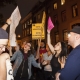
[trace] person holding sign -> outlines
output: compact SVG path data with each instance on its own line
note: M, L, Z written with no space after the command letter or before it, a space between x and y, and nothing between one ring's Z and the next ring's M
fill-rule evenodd
M10 62L10 58L9 54L5 53L1 53L6 50L5 49L5 48L8 42L8 33L6 31L7 27L11 24L11 19L7 19L6 23L0 28L0 80L14 80L13 77L13 72L12 67Z
M50 35L52 28L54 25L51 24L54 24L50 22L50 17L48 23L47 37L47 43L50 49L53 54L53 56L50 62L48 60L47 62L51 64L52 70L52 74L53 80L55 80L55 75L58 71L59 70L64 67L65 62L67 53L67 47L65 43L63 42L59 42L54 46L51 44L50 39ZM62 66L61 64L62 62Z

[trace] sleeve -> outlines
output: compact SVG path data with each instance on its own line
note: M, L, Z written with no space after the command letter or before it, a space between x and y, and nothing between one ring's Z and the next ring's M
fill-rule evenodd
M75 80L75 79L80 73L80 57L79 53L80 55L79 51L76 51L73 53L74 54L69 56L63 69L60 71L61 75L59 76L60 80Z
M15 60L18 54L18 51L16 51L13 55L10 60L13 61Z
M31 64L35 67L40 68L40 64L36 62L36 61L33 55L31 57L32 59Z

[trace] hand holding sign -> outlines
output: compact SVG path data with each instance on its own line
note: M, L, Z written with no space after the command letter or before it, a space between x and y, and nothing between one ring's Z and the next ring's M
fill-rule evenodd
M54 26L51 20L51 17L49 17L48 20L48 30L50 30L51 32L52 28L54 28Z

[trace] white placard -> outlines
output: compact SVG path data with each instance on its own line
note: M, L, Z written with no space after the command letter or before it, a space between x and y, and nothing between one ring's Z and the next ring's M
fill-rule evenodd
M17 27L21 18L20 12L18 6L16 8L11 15L11 19L10 32L9 38L10 40L10 46L14 46L16 45L12 43L15 43L16 39L15 35L14 37L16 27Z

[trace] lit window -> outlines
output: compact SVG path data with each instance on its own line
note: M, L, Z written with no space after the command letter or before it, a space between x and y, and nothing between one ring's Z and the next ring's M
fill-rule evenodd
M30 24L32 24L32 19L30 19Z
M54 5L54 9L57 9L57 3L54 3L53 7Z
M64 5L65 4L65 0L61 0L61 5Z
M26 27L26 22L25 24L25 29Z
M72 6L72 16L74 17L78 16L78 9L77 4L76 4Z

